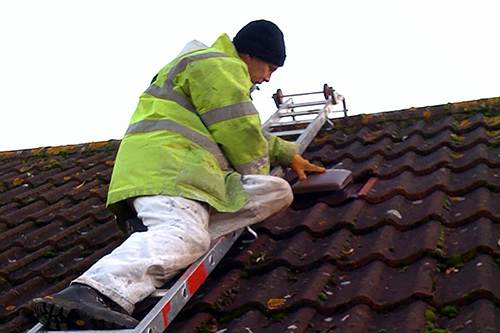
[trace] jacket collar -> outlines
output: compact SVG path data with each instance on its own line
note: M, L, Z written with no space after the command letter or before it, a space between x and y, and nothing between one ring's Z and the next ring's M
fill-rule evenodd
M236 49L234 45L231 41L227 34L224 33L218 38L212 46L211 48L213 48L237 58L239 58L239 56Z

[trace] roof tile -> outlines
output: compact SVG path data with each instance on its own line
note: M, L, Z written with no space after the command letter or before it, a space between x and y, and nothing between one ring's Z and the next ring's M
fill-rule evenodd
M243 242L248 232L236 243L172 324L171 330L189 332L227 330L231 332L324 331L361 332L420 332L433 329L473 331L500 331L500 314L497 306L500 295L498 284L500 249L499 245L500 191L500 98L333 119L335 127L318 135L305 154L306 158L325 166L352 170L354 182L342 191L297 195L291 207L253 227L260 237L250 243ZM120 244L123 238L105 204L107 188L119 141L0 153L0 331L24 331L35 324L28 307L29 299L59 291L97 260ZM286 179L293 183L298 178L287 170Z

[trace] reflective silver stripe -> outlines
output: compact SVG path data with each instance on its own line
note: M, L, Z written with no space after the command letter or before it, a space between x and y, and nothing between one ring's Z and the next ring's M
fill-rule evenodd
M260 170L267 165L269 165L270 161L269 157L266 153L266 155L260 158L253 160L250 162L241 165L235 166L236 171L243 175L254 174L255 174Z
M199 116L202 118L203 122L207 127L219 122L236 118L248 115L258 114L258 112L251 101L231 105L219 108L206 112Z
M131 124L127 130L126 135L129 134L145 133L154 131L165 130L171 131L181 135L201 146L212 154L217 160L223 170L229 170L229 164L219 147L216 143L207 137L185 126L171 120L143 120L138 122Z
M262 130L261 132L267 141L268 143L268 149L271 150L271 144L273 135L266 131L264 131Z
M272 138L272 134L268 133L270 132L265 131L261 131L261 132L265 138L268 142L269 143L271 142Z
M180 72L184 71L188 64L194 61L214 57L229 57L230 55L220 52L210 52L206 53L198 54L183 58L168 71L165 81L161 87L153 83L146 89L145 93L149 94L157 98L173 101L192 112L196 113L196 109L190 100L180 93L174 90L174 85L173 81Z
M172 84L168 84L169 81L166 81L162 87L160 87L155 84L151 84L145 92L157 98L166 100L170 100L175 102L184 108L196 114L196 109L192 103L182 94L174 90Z
M176 64L171 68L167 74L167 78L165 79L169 80L173 81L173 80L180 72L184 71L188 64L194 61L195 61L208 58L217 57L229 57L231 56L227 54L222 52L209 52L205 53L197 54L190 56L188 56L182 59Z

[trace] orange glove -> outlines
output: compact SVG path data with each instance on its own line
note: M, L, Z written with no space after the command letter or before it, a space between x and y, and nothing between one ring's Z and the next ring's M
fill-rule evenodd
M292 162L291 167L297 174L299 178L299 180L305 180L307 177L304 171L323 173L325 172L325 168L315 165L311 163L307 160L303 158L299 155L295 155Z

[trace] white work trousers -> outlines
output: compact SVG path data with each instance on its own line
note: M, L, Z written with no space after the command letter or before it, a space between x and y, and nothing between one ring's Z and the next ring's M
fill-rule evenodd
M243 187L251 199L240 211L233 213L219 213L213 210L210 215L208 210L199 202L179 197L161 196L138 197L132 202L148 231L134 233L112 252L102 258L80 277L72 281L90 286L111 299L130 313L133 312L135 304L148 296L183 269L201 257L209 248L211 240L244 227L261 221L289 206L294 198L291 189L286 181L278 177L259 175L242 176Z

